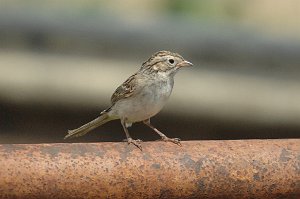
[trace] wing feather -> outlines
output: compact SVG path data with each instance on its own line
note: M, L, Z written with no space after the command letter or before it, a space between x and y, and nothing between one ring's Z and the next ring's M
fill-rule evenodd
M136 79L137 73L128 78L124 83L117 88L111 97L111 102L113 105L118 101L121 99L124 99L129 97L133 95L133 94L136 89Z

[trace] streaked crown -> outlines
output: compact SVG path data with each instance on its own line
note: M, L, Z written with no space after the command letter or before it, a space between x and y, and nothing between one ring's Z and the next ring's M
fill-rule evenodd
M172 52L168 51L159 51L155 53L148 59L148 60L143 63L141 69L139 70L146 71L146 70L150 71L155 72L153 71L162 72L175 72L180 68L186 66L192 66L192 63L189 62L185 60L182 56L177 53Z

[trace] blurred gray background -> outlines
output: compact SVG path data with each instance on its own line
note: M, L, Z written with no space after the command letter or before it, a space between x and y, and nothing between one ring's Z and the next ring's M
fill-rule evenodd
M169 102L162 112L152 119L152 124L170 137L179 137L184 140L201 139L300 138L300 1L294 0L277 1L267 0L240 1L234 0L215 1L181 0L123 1L119 0L107 1L87 0L43 1L1 0L0 5L0 143L26 143L61 142L68 129L76 128L96 117L104 109L110 105L110 97L114 90L130 75L135 72L150 55L159 50L168 50L177 52L193 63L194 67L183 70L177 74L173 93ZM113 121L93 131L89 135L69 141L74 142L120 141L126 138L119 121ZM159 138L152 130L139 123L129 129L133 137L145 140L155 140Z

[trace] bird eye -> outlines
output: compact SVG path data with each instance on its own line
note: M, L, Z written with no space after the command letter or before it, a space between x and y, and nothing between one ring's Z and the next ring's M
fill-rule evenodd
M170 59L168 60L170 64L173 64L174 63L174 59Z

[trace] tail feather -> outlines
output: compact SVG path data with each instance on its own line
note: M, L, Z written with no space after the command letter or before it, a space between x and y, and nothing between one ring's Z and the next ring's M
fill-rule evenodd
M68 134L63 138L66 139L82 136L89 132L90 131L98 127L111 120L113 119L111 118L110 118L106 112L105 112L100 115L100 116L88 123L83 125L80 127L76 129L72 130L68 130Z

